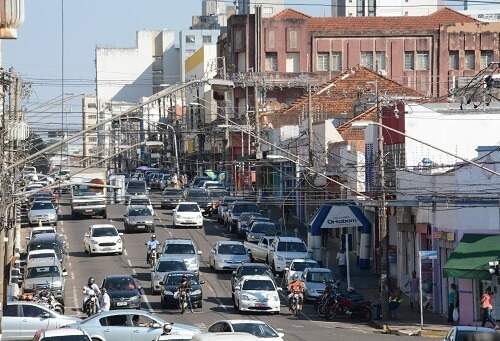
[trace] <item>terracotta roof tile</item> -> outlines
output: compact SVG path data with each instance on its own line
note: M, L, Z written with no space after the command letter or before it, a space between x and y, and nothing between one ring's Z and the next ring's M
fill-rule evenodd
M273 19L279 20L286 19L310 19L311 17L301 12L297 11L293 9L288 8L281 11L272 17L270 18Z

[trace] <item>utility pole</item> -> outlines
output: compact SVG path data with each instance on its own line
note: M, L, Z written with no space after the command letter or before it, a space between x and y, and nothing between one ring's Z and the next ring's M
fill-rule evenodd
M308 97L308 154L309 166L314 169L314 151L313 147L314 143L313 137L314 133L313 128L313 117L312 94L312 88L310 84L307 85ZM309 180L306 184L306 190L304 199L305 203L305 213L307 219L309 216L309 207L308 203L311 196L314 191Z

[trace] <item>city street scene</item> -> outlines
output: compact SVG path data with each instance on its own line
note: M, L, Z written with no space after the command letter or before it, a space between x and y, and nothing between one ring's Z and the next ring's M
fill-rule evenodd
M500 341L500 69L500 1L494 0L71 0L0 0L0 284L0 340L69 341L370 341L403 340Z

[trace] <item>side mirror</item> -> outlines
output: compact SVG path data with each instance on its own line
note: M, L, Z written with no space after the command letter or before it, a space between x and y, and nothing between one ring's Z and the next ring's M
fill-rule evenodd
M162 327L161 324L157 323L153 323L152 325L151 323L151 328L158 329Z
M282 290L283 292L283 288L279 287L277 287L277 291L281 292Z
M120 232L119 235L119 236L123 236L124 234Z
M241 289L240 285L237 285L237 287L236 285L234 289L236 290L240 290Z
M90 236L89 233L85 233L84 236L85 237L89 237Z
M62 276L66 277L68 274L66 270L63 270L62 275Z
M165 284L163 283L165 282L161 281L160 280L159 285L163 286Z
M205 284L205 281L202 280L198 283L201 285Z
M25 237L26 240L30 240L30 237L28 236Z
M285 338L284 337L285 334L282 332L278 332L278 336L281 338Z
M45 312L41 314L40 317L40 318L45 319L47 319L51 317L51 314L47 312Z
M290 270L289 267L284 267L286 268L283 270L288 271Z
M232 276L236 276L236 271L233 271L232 274Z
M202 251L200 250L198 250L197 254L200 255L202 255Z

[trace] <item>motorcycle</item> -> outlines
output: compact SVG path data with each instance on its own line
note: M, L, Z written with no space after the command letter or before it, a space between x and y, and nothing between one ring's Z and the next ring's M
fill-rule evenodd
M368 322L372 320L372 313L371 304L369 301L365 301L353 302L353 300L345 297L337 293L335 293L332 299L328 305L326 312L326 317L329 321L339 317L344 317L356 320L363 322Z
M44 291L41 291L33 298L35 303L38 303L46 306L57 313L63 315L64 313L64 307L55 297L51 291L47 290L42 290Z
M297 293L293 293L290 298L290 310L295 316L299 316L298 315L302 309L302 305L300 303L300 295Z
M179 306L181 310L181 314L185 314L184 313L189 306L190 311L193 312L193 311L189 294L189 290L181 290L183 291L178 291L176 292Z
M93 292L89 293L89 296L87 300L84 305L84 313L87 314L88 317L95 315L97 313L98 299L97 295L92 291Z
M157 253L156 249L152 249L150 252L148 265L149 264L152 268L156 264L157 258Z

